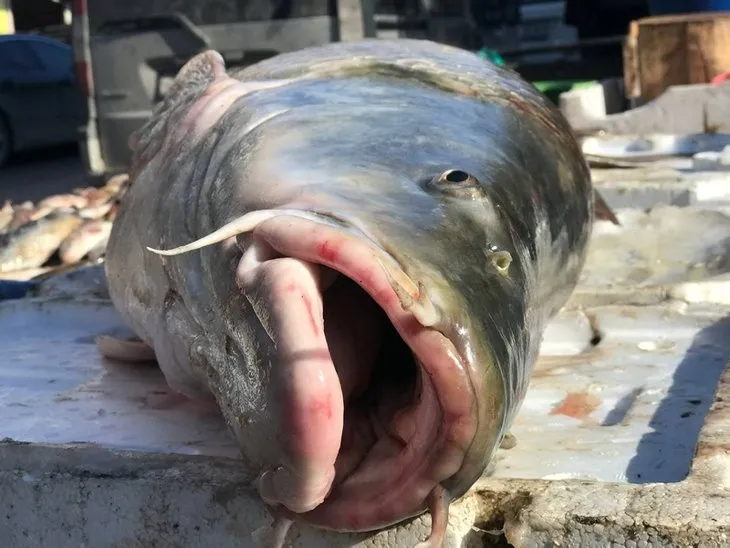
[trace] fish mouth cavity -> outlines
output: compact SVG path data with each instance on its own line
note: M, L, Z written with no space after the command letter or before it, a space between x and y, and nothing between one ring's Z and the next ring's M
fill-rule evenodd
M335 215L302 210L298 215L279 214L264 218L246 235L237 237L244 252L237 275L243 291L255 284L255 274L264 268L284 268L286 262L314 273L315 284L302 289L290 306L280 306L283 322L292 325L293 346L307 344L304 308L298 308L299 298L306 302L310 320L320 326L327 349L327 367L334 369L338 383L326 386L335 401L341 401L340 422L321 423L323 431L306 430L291 447L296 454L302 437L310 444L325 446L328 434L340 439L329 457L319 453L320 480L313 481L321 488L317 493L291 492L277 501L282 513L319 527L342 531L369 531L394 524L426 511L433 493L454 476L474 475L474 470L466 470L467 455L478 428L478 403L469 364L441 328L445 320L425 295L414 294L414 288L424 289L407 276L397 261L357 224ZM268 291L284 293L284 284L273 284ZM273 302L284 303L285 296L272 295ZM301 460L306 450L295 456Z

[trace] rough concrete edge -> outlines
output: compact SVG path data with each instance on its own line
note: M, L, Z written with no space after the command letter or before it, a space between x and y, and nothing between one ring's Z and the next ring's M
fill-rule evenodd
M111 449L85 443L57 445L16 441L10 438L0 439L0 471L31 470L40 474L72 474L82 477L127 478L162 478L177 474L198 478L203 481L214 481L218 477L225 477L226 481L250 485L254 477L242 467L240 459L235 458Z
M715 400L700 432L689 478L680 483L636 485L586 481L483 479L454 506L449 545L472 546L501 529L508 541L516 547L542 545L601 546L642 541L656 546L725 546L730 532L730 448L726 430L730 417L730 368L727 368L716 390ZM211 498L224 505L231 522L238 519L228 507L236 507L239 511L256 499L251 483L252 478L238 460L234 458L148 453L107 449L85 444L59 446L23 443L3 439L0 443L0 483L6 496L21 489L30 490L43 481L78 484L79 493L85 490L90 482L101 482L113 492L112 485L133 481L140 485L169 485L181 483L207 489ZM368 535L323 535L323 546L381 546L403 541L403 535L423 537L431 520L427 515L400 524L395 528ZM649 287L639 291L634 288L616 288L603 304L615 305L617 293L635 304L655 304L669 299L667 287ZM171 535L180 533L177 522L169 518L157 525ZM250 527L242 525L223 539L228 542L235 537L250 536ZM312 533L305 530L297 544L307 546ZM461 541L454 538L454 525L464 537ZM0 522L0 532L13 533L6 525Z
M730 422L730 363L728 363L716 389L714 401L699 435L690 474L684 481L671 484L631 484L573 480L528 480L485 478L474 487L472 496L480 505L475 526L484 530L502 529L508 542L517 548L525 546L636 546L640 545L681 547L686 546L721 547L730 544L730 444L727 439L727 429Z
M0 535L13 547L75 547L81 545L98 547L133 546L188 546L251 547L256 530L274 522L252 485L255 477L237 458L116 450L83 443L58 445L18 442L7 438L0 441L0 513ZM368 533L352 534L329 532L296 523L288 537L289 545L299 547L365 547L410 546L427 537L431 526L430 514L425 513L388 528ZM453 504L445 548L466 548L482 546L483 533L473 530L478 503L467 495Z
M699 436L690 474L683 482L671 484L629 484L574 480L531 480L484 478L453 507L448 546L486 545L500 530L512 546L605 546L615 542L622 546L642 542L652 546L726 546L730 535L730 447L725 436L730 416L730 365L719 381L714 400ZM219 545L250 540L253 508L260 517L264 512L251 486L252 477L236 458L146 453L106 449L84 444L55 445L20 443L8 439L0 441L0 500L7 496L27 497L38 489L67 489L81 497L95 488L110 496L122 496L121 485L142 491L160 491L154 501L143 496L127 510L133 514L153 511L157 525L147 542L162 534L176 539L213 534ZM325 546L389 546L426 535L430 521L427 515L371 535L340 535L300 530L295 544L308 547L316 533ZM218 517L225 516L225 531L208 531L195 524L197 532L185 530L185 507L192 493L203 492L206 506L220 507ZM61 525L48 521L53 531L62 526L89 529L87 514L79 517L77 524L64 513ZM175 484L185 485L176 498ZM44 544L20 544L16 535L14 545L27 546ZM5 528L0 520L0 532L13 534ZM38 503L39 511L50 502Z
M730 533L730 492L712 486L690 481L673 484L656 484L640 485L571 481L510 480L485 482L474 495L482 505L478 513L477 527L487 529L502 528L507 541L516 548L531 546L628 546L630 540L636 543L643 541L650 546L727 546Z
M726 367L718 382L713 401L707 413L696 444L695 453L688 480L719 488L730 494L730 361ZM729 505L726 514L730 520L730 507Z

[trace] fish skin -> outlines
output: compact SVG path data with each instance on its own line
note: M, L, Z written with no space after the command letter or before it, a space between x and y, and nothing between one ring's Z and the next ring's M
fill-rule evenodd
M133 137L132 183L119 207L107 250L106 268L111 298L128 324L153 349L170 386L194 398L214 394L248 464L259 470L286 468L279 459L286 450L273 397L271 360L277 356L270 325L254 304L247 283L234 275L242 253L253 249L253 240L242 235L183 255L159 258L144 248L171 249L204 237L253 212L293 210L305 212L262 221L255 230L280 243L295 225L303 242L308 228L332 235L392 262L380 263L388 277L381 299L401 303L403 310L387 309L388 316L451 348L457 357L432 365L429 374L444 374L431 384L441 397L458 384L467 407L460 416L470 437L452 446L464 452L459 467L422 496L403 492L397 475L374 502L343 493L340 483L311 512L277 509L278 515L337 530L376 530L431 509L435 528L425 546L438 546L443 537L448 501L463 495L486 469L523 401L546 322L565 303L578 281L594 219L593 190L587 165L565 119L549 101L517 75L459 49L425 41L377 39L327 45L283 54L226 76L220 55L209 52L192 59L182 70L148 124ZM236 97L236 82L273 84ZM441 417L446 432L458 438L458 425ZM418 499L399 507L391 493ZM422 420L412 436L436 426ZM450 183L449 170L469 177ZM439 405L455 409L453 394ZM222 96L219 110L205 101ZM384 279L377 269L362 275ZM440 436L433 452L447 446ZM276 302L274 288L263 301ZM402 290L410 279L418 288Z
M103 188L110 193L116 197L122 195L131 182L128 173L122 173L113 176L107 181Z
M0 209L0 233L6 230L12 222L14 214L14 209L11 202L6 200L3 205Z
M31 222L35 212L35 208L32 202L27 201L14 206L14 210L13 219L5 231L8 232L16 230L28 223Z
M54 195L53 195L43 199L36 205L37 209L48 209L52 210L63 209L82 209L88 205L88 199L84 196L71 193Z
M111 201L105 203L87 207L83 209L78 212L79 216L84 219L89 219L96 220L101 219L107 217L114 207L114 203Z
M74 212L74 210L70 208L58 208L46 206L37 206L30 215L28 221L30 222L39 220L47 216L56 211Z
M0 235L0 272L32 269L42 267L58 249L63 241L82 223L82 219L71 213L55 212L35 221L31 221L11 232Z
M94 187L78 188L74 192L86 200L84 207L94 207L105 203L113 199L114 195L105 187L100 188Z
M33 280L37 277L54 271L54 267L33 267L35 268L5 271L0 271L0 280L19 281L29 281Z
M59 249L59 253L61 260L64 264L71 264L79 262L93 251L101 246L105 246L111 230L112 223L108 221L98 220L93 220L85 222L76 228L61 244Z

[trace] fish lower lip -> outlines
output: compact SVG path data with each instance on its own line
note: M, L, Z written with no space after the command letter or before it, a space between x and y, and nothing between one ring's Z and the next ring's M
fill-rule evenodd
M253 232L253 245L266 246L269 254L261 264L273 263L275 259L288 258L319 269L322 279L318 296L331 364L339 378L338 396L344 404L334 476L327 496L311 510L296 514L298 518L320 527L345 531L367 531L396 523L425 511L429 495L445 481L462 471L465 455L477 431L477 403L467 367L451 342L437 330L422 326L410 311L405 310L378 262L386 253L348 222L333 215L316 215L311 220L303 217L274 217L259 224ZM239 266L239 282L245 290L251 279ZM302 436L313 436L307 443L314 444L323 433L307 431ZM362 340L365 332L378 339ZM376 351L374 356L365 361L364 355ZM354 323L359 328L346 331Z

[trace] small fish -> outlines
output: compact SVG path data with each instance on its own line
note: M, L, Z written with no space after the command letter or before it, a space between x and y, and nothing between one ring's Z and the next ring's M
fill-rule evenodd
M110 213L114 206L114 202L110 201L94 205L90 205L82 209L78 212L79 216L84 219L101 219L105 217Z
M118 210L119 204L115 202L112 205L109 212L105 215L104 219L113 222L117 214Z
M117 198L121 198L124 194L128 188L131 183L130 179L128 174L124 173L113 176L109 179L103 188L111 193Z
M0 270L0 280L19 281L29 281L34 279L39 276L53 272L55 271L54 267L36 267L27 269L13 270L4 272Z
M0 210L0 232L5 231L10 225L13 219L14 213L14 209L10 201L5 201L4 205Z
M102 242L98 242L97 245L90 249L86 257L90 261L98 261L103 260L106 253L106 249L108 241L108 238Z
M7 228L7 231L13 231L30 222L36 209L31 201L27 201L14 206L13 218L10 224Z
M70 193L56 195L45 198L36 205L36 209L48 209L52 210L61 209L82 209L88 205L88 199L85 197Z
M56 211L63 211L72 212L75 210L68 208L58 208L47 206L36 206L34 210L30 213L29 217L29 221L36 221L41 219Z
M62 242L83 222L77 215L71 213L55 212L41 219L28 222L16 230L0 235L0 272L5 272L29 269L43 266L48 260L59 248Z
M74 230L63 242L60 247L59 254L61 259L64 264L71 264L79 262L91 252L100 248L104 249L108 240L112 225L110 221L95 220L86 222Z
M88 187L83 189L78 189L77 193L82 196L87 200L87 204L83 207L94 207L105 204L113 200L116 194L112 190L105 187L101 188L92 187Z

